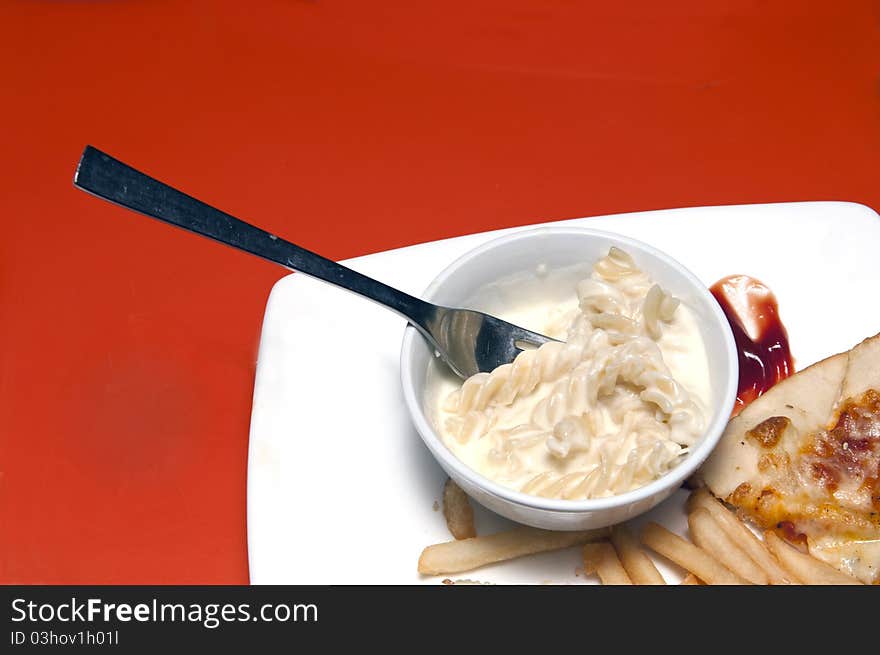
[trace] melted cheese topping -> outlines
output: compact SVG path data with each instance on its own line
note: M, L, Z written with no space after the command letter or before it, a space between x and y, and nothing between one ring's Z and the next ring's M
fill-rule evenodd
M880 393L870 390L858 398L850 399L841 405L833 422L827 429L810 434L799 434L788 419L773 416L746 432L746 438L755 440L764 450L758 461L761 483L741 483L728 499L765 527L783 530L789 539L805 538L813 555L866 582L880 582L880 422Z

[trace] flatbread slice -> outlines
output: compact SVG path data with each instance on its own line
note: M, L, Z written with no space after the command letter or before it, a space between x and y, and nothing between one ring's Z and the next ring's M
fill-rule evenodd
M697 476L715 495L738 508L740 512L764 528L774 529L793 542L809 549L814 556L867 583L880 582L880 334L861 343L850 351L821 361L776 385L730 422L720 442Z

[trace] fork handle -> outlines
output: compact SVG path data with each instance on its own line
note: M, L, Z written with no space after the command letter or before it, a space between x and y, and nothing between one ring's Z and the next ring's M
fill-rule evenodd
M201 235L351 291L386 306L404 317L433 341L425 326L434 310L435 306L294 244L210 206L139 171L91 146L86 146L74 177L74 186L96 196L127 208Z

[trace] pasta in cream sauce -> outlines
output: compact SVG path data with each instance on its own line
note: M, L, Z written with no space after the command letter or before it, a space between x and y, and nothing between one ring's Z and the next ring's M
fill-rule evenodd
M528 494L561 499L601 498L630 491L655 480L679 463L703 432L709 380L707 359L694 316L686 307L642 272L628 254L614 247L593 266L592 273L576 285L577 304L565 311L547 307L548 322L533 328L564 340L520 353L514 362L472 377L439 400L434 417L444 442L461 460L490 479Z

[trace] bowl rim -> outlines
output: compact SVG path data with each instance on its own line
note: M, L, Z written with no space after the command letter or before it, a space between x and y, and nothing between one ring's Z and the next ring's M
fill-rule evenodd
M547 234L584 236L608 240L617 245L643 251L658 259L682 276L704 301L725 343L724 353L727 364L727 375L721 378L723 403L714 419L704 430L702 441L674 468L650 483L625 493L603 498L578 500L544 498L514 490L490 479L468 466L448 448L425 414L421 399L416 397L414 385L410 384L416 343L423 338L410 324L405 328L400 357L400 374L404 397L409 414L425 444L444 469L451 470L485 492L514 504L538 510L567 513L585 513L631 505L663 493L672 487L676 488L699 468L715 447L723 434L735 402L738 383L738 356L733 334L726 317L709 289L687 268L668 254L649 244L614 232L582 227L547 226L522 229L492 239L466 252L447 265L432 281L420 296L429 301L451 275L465 264L503 245Z

